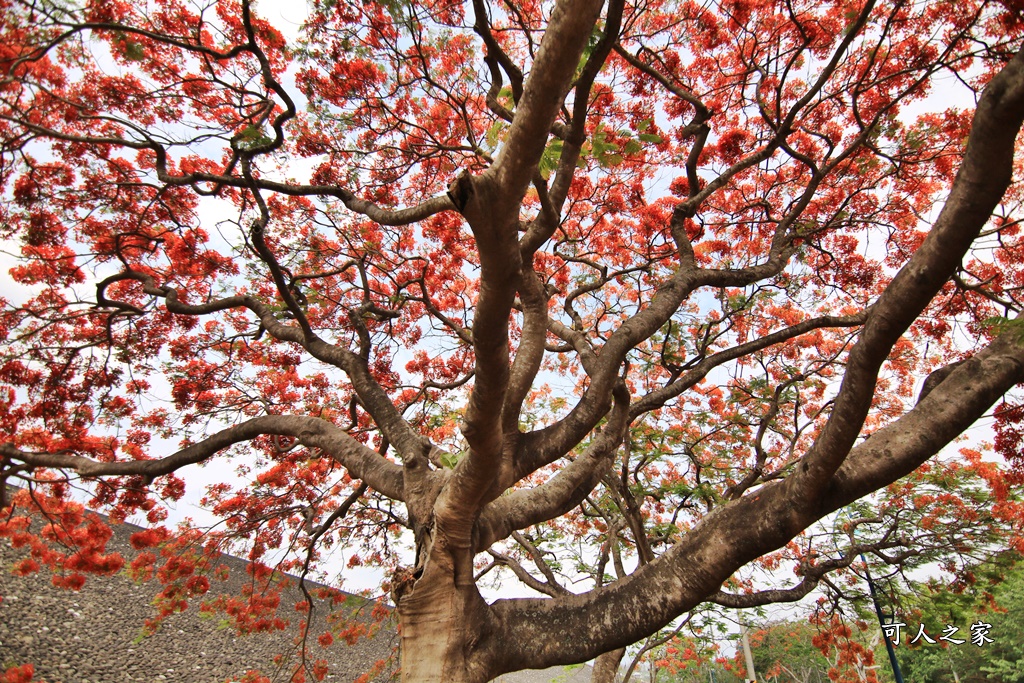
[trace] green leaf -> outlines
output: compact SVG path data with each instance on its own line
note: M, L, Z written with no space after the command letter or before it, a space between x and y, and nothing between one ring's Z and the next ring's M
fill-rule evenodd
M514 97L510 86L504 86L498 91L497 98L502 105L511 110L514 106Z
M458 453L443 453L441 456L441 462L444 467L448 469L453 469L464 456L466 452L460 452Z
M545 149L539 162L538 168L545 181L557 167L561 154L563 144L561 140L553 139Z
M129 34L119 31L114 34L117 41L123 48L123 56L127 59L133 61L140 61L144 59L146 55L144 47L140 44L132 40Z
M642 141L655 144L659 144L663 142L663 138L657 134L647 133L638 133L638 138Z
M491 150L495 149L500 141L504 139L504 132L508 125L503 120L498 119L490 126L485 135L486 141Z
M242 140L246 140L251 141L259 138L262 134L259 128L251 124L245 127L241 133Z
M1010 319L999 316L993 316L982 321L983 325L993 330L998 334L1006 334L1012 336L1017 339L1024 339L1024 319L1020 318Z
M139 43L129 42L125 46L125 55L129 60L136 61L142 61L145 57L145 49Z
M607 134L599 128L594 134L592 138L591 145L592 151L595 156L600 157L606 153L618 151L618 144L606 141Z
M267 144L272 142L272 138L266 136L260 127L250 124L243 129L239 135L239 143L245 148L249 149Z

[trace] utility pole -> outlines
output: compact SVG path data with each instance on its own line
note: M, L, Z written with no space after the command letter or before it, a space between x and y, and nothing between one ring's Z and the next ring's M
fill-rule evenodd
M741 637L741 641L744 653L746 669L746 679L747 683L756 683L756 674L754 664L750 647L748 634L745 622L741 619L739 623Z
M860 558L864 565L865 578L866 578L875 611L885 644L891 667L893 671L894 677L896 683L904 683L902 675L892 641L886 629L887 624L885 622L878 597L876 587L869 570L867 559L862 551ZM856 532L856 526L851 530L851 540L855 540ZM849 516L849 510L844 514Z
M876 588L868 569L867 562L862 553L861 558L864 563L865 576L867 581L877 617L883 633L883 637L896 683L904 683L901 672L892 642L887 631L877 594Z

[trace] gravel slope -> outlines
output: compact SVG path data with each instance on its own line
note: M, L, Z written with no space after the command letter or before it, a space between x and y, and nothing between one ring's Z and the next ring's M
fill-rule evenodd
M197 601L184 612L170 616L155 634L142 638L142 622L155 613L151 603L162 586L157 580L137 584L123 572L113 576L90 576L82 590L77 592L54 588L46 570L28 577L13 576L9 567L24 554L0 540L0 669L31 661L36 667L37 677L49 683L119 683L123 681L172 681L184 683L218 683L256 668L273 678L273 656L280 653L293 654L294 628L274 633L236 636L234 629L222 626L219 618L201 618ZM398 640L392 626L371 639L363 639L353 646L338 641L325 651L314 641L310 647L315 656L329 660L328 681L352 681L377 661L391 657ZM243 560L225 556L222 560L232 568L227 581L212 580L208 598L221 594L237 595L246 576ZM130 560L135 554L127 538L140 528L127 524L114 527L115 533L108 546ZM303 599L298 587L285 590L279 613L296 624L299 615L288 607ZM322 601L316 608L321 617L332 608ZM361 600L354 596L341 608Z
M285 652L294 663L294 629L274 633L236 636L233 629L221 626L218 619L201 618L197 602L181 613L170 616L156 633L142 638L142 622L155 613L151 603L161 586L157 580L137 584L123 572L113 576L90 576L80 592L54 588L46 570L24 578L11 574L11 567L25 552L13 549L5 539L0 544L0 674L9 666L30 662L36 666L36 679L51 683L119 683L131 681L190 683L221 683L256 668L276 681L287 681L287 676L273 664L272 657ZM381 659L397 660L398 637L391 623L372 638L363 638L351 646L339 640L325 650L313 641L311 651L329 662L328 682L351 682ZM590 680L590 667L557 668L541 671L523 671L498 677L499 683L585 683ZM231 571L228 581L212 580L208 598L221 594L237 595L246 576L244 559L223 556ZM115 527L108 549L120 552L129 562L135 554L127 539L141 528L127 524ZM286 589L280 613L287 618L292 604L304 599L297 588ZM393 664L373 681L393 680ZM321 602L316 610L322 616L332 608ZM343 607L361 603L354 595Z

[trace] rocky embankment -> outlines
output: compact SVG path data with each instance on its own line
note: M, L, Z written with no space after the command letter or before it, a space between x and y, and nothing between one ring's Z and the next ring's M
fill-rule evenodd
M280 614L291 621L291 628L281 631L240 636L218 616L202 615L195 599L186 611L169 616L154 634L143 635L143 623L157 612L152 602L163 586L156 580L137 583L124 570L112 576L90 576L80 592L53 587L48 569L25 577L10 572L26 551L13 549L5 538L0 541L0 674L10 666L34 663L37 679L49 683L117 683L143 681L147 683L221 683L243 677L247 671L258 670L273 681L287 683L296 664L296 626L301 616L289 607L305 599L295 582L282 595ZM345 610L344 620L363 618L367 624L368 603L353 595L338 607L325 600L318 600L308 648L311 657L326 659L330 668L325 681L350 683L372 669L380 659L388 663L371 681L394 681L398 641L394 623L385 623L373 637L360 637L353 646L338 638L328 649L320 646L315 637L326 630L325 617L333 610ZM522 671L498 677L499 683L587 683L592 669L588 667L557 667L542 671ZM226 580L213 579L205 600L221 595L237 596L248 579L245 560L223 555L221 561L231 569ZM142 527L126 524L116 526L107 550L121 553L128 563L137 555L128 538ZM274 664L276 655L284 655L283 665ZM320 586L307 584L312 592Z
M200 614L197 599L183 612L169 616L157 632L143 637L143 622L154 615L153 599L162 587L158 580L136 583L124 571L112 576L90 576L80 592L53 587L47 570L25 577L13 575L10 567L25 554L12 548L5 539L0 544L0 674L9 666L34 663L37 678L48 683L119 683L129 681L192 683L221 683L255 668L273 680L287 681L296 662L294 640L301 615L289 608L304 598L296 585L283 591L280 613L291 621L291 628L281 631L240 636L218 616ZM313 657L326 659L330 666L326 681L353 681L381 659L393 658L398 639L393 626L381 630L374 638L361 638L353 646L339 640L325 650L315 639L325 628L313 628L308 649ZM232 569L226 581L212 580L207 599L220 594L237 596L246 580L245 561L225 556L222 560ZM108 546L129 560L136 555L127 538L140 527L119 525ZM315 612L321 621L331 609L355 611L363 602L354 596L339 607L320 600ZM283 667L274 664L275 655L285 655ZM389 680L387 672L374 680Z

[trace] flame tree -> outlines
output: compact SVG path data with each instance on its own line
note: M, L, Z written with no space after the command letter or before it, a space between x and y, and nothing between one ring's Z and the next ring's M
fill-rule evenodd
M847 552L820 562L812 544L790 542L816 520L913 472L990 411L1024 375L1024 343L1015 324L1024 277L1014 154L1024 111L1021 5L1017 0L900 1L478 0L315 0L297 38L287 39L246 0L2 0L0 63L0 236L16 260L0 323L0 480L28 486L3 506L2 533L33 552L18 571L49 565L62 585L80 586L86 571L117 571L122 559L103 550L110 530L70 500L77 486L117 519L142 510L158 525L200 462L234 458L249 484L211 486L206 501L258 561L281 547L302 551L286 568L308 568L331 543L360 551L354 561L386 565L401 627L404 681L477 682L513 670L602 658L597 668L707 600L739 608L802 596L861 552L911 552L900 533L853 537ZM722 586L741 566L792 560L799 571L786 587ZM545 597L484 601L478 587L485 566L513 572ZM1000 448L1016 454L1020 409L1010 403L999 412ZM993 514L1009 515L1012 471L993 476ZM949 517L963 501L955 488L928 501ZM172 533L160 525L134 539L139 547L171 542ZM190 574L180 559L160 571L171 587ZM414 538L415 556L400 566L395 539ZM957 465L991 475L991 463L975 453ZM47 513L50 524L29 529L26 507ZM590 571L592 581L575 593L564 580ZM915 381L932 372L919 399Z

